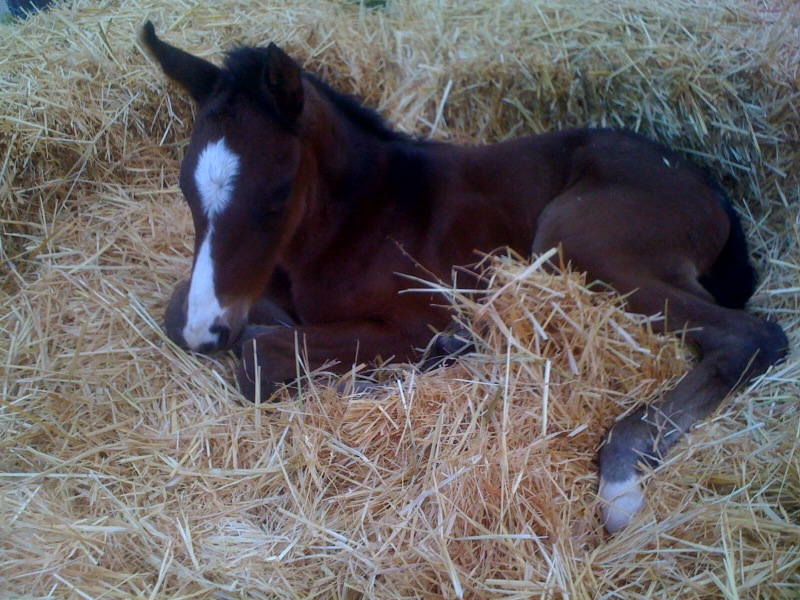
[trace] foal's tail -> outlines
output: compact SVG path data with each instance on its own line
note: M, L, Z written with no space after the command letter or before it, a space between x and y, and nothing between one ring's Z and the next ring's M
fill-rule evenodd
M731 202L719 186L715 184L716 195L727 215L730 223L729 236L722 250L709 272L700 276L699 282L716 300L722 306L734 309L742 309L755 290L756 284L756 273L750 261L748 252L746 239L739 216L735 211Z

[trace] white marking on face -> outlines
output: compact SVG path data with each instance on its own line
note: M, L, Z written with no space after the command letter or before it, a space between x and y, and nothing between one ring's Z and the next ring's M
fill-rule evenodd
M207 232L196 258L188 297L187 318L183 333L184 339L189 347L196 350L207 344L216 346L219 340L218 334L211 331L217 320L224 316L225 312L221 306L217 297L214 282L214 266L211 254L211 247L214 219L226 208L233 194L235 180L239 172L240 159L226 145L223 137L218 140L210 143L201 152L195 169L194 177L202 208L208 220Z
M201 153L194 174L195 180L204 212L210 221L223 210L230 200L233 192L235 179L239 171L239 158L226 145L223 137L215 142L209 143Z
M184 340L191 349L198 350L205 344L217 345L218 335L210 331L216 320L225 314L216 296L214 282L214 267L211 255L211 240L214 228L209 227L196 258L188 298L187 318L183 333Z
M626 480L617 482L608 481L601 476L599 495L603 502L601 508L605 529L610 533L615 533L626 527L641 508L644 501L643 489L639 477L633 476Z

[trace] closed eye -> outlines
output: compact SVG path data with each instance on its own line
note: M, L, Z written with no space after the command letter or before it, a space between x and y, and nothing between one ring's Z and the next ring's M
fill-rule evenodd
M260 208L261 215L266 218L273 217L280 215L283 211L289 198L291 192L292 184L292 180L288 180L270 191L269 195L264 199Z
M291 192L293 180L292 179L288 179L280 185L274 190L272 194L273 198L272 197L273 202L278 202L283 205L288 199Z

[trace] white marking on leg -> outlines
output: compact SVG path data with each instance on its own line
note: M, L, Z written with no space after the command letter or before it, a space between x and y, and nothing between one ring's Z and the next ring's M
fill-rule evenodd
M643 489L639 477L633 476L624 481L616 482L607 481L601 475L599 491L599 496L603 502L601 508L605 529L610 533L615 533L626 527L641 508L644 500Z
M195 182L199 192L203 209L209 220L224 210L231 198L233 192L235 179L239 171L239 158L227 147L223 137L215 142L209 143L200 155L194 174Z
M214 282L214 267L211 255L211 241L213 228L209 228L197 256L192 276L188 298L187 319L183 332L183 336L188 346L196 351L205 344L217 345L218 335L210 331L217 318L223 316L223 310L216 296Z

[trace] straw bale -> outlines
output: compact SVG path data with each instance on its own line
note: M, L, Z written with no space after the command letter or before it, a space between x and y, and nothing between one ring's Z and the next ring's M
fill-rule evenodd
M617 297L588 291L580 274L544 272L537 263L504 256L488 261L489 294L478 300L451 289L458 319L477 336L477 353L425 374L407 365L387 365L376 377L384 384L365 391L341 391L323 375L305 373L271 403L248 405L234 388L231 357L200 357L179 351L158 325L172 286L190 271L192 223L177 187L177 166L191 130L192 108L183 92L166 80L136 42L138 27L149 17L171 42L216 61L231 44L277 42L340 90L357 93L399 127L422 136L478 144L569 125L627 126L658 138L718 172L741 212L762 279L751 309L781 321L795 349L800 341L800 119L797 112L800 14L795 3L748 0L578 1L399 0L294 2L287 0L188 2L71 0L24 21L0 25L0 373L0 596L130 598L665 597L786 598L800 595L800 468L797 352L743 391L681 443L650 479L646 507L630 528L612 539L604 535L597 515L595 454L603 432L618 416L656 397L685 374L693 358L677 340L653 335L642 319L622 312Z

